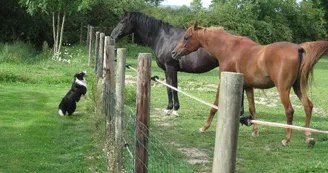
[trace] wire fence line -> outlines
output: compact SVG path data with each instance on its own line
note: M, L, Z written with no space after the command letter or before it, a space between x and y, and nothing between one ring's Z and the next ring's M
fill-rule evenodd
M308 131L316 133L327 134L328 134L328 131L320 130L298 126L285 124L272 122L268 122L259 120L255 120L255 119L250 118L246 121L248 121L248 124L256 124L269 126L276 127L284 128L288 128L300 131ZM183 94L188 97L193 99L201 103L210 107L218 110L218 106L215 105L207 102L190 94L187 93L175 87L170 85L163 81L159 80L158 76L153 76L152 79L153 80L174 90ZM127 64L126 67L132 70L137 72L138 71L129 64Z
M148 136L142 129L146 129L150 131L148 127L136 118L136 111L134 108L125 106L124 113L124 118L123 137L125 149L123 153L124 161L123 165L125 172L136 172L135 163L137 161L143 161L136 156L136 145L147 150L149 163L142 163L150 173L168 173L166 172L175 173L192 173L193 171L186 163L179 159L175 158L165 146L163 141L170 141L161 139L157 135L152 133ZM136 135L137 132L141 132L145 137L148 142L148 147L144 146L142 141L137 140ZM132 68L136 73L137 69ZM136 128L138 123L140 127Z
M136 150L136 146L140 146L144 148L147 152L149 157L149 163L142 163L145 168L150 172L173 172L171 173L180 172L194 172L189 168L182 162L174 158L165 148L159 140L153 135L149 136L142 131L136 127L136 124L142 125L149 133L150 129L146 125L138 121L134 112L126 111L124 117L125 115L124 121L125 120L123 131L124 145L126 149L123 154L126 159L129 163L123 163L124 169L129 172L136 172L135 162L141 159L135 156ZM218 109L218 106L214 105L185 92L162 81L156 76L152 76L151 79L174 90L183 94L190 98L195 100L212 108ZM136 133L140 132L145 137L147 142L149 142L149 146L144 146L142 141L136 140ZM259 124L264 121L254 120L249 119L249 122ZM126 63L126 67L136 72L139 72L130 65ZM106 67L104 61L103 66L96 66L96 68L99 67L104 70L106 76ZM271 126L282 127L282 126L287 124L280 124L277 126L275 124L271 124ZM113 53L115 47L112 45L111 49ZM97 43L100 45L99 50L104 48L101 48L102 43ZM106 58L99 57L98 60L103 60ZM323 132L325 131L320 131L314 129L315 132ZM101 70L95 69L96 72L103 71ZM99 72L98 76L104 78ZM104 51L104 55L107 55L108 52ZM100 52L97 56L103 55ZM266 122L266 125L270 124L270 122ZM308 127L304 130L310 130ZM289 128L295 128L293 127L286 127ZM89 60L91 63L91 57ZM109 74L113 74L112 72ZM134 144L136 145L129 145Z
M188 173L194 171L184 163L177 159L167 150L163 144L163 141L168 141L159 139L154 135L149 135L151 136L146 136L149 143L147 151L149 154L149 163L147 166L148 171L152 173L168 173L166 172L175 173ZM125 119L124 128L124 143L125 149L123 154L125 162L124 161L123 165L125 172L129 172L134 173L136 168L134 166L135 160L141 160L137 157L135 157L135 144L143 146L142 142L136 140L135 134L138 129L136 127L137 122L150 131L146 126L136 119L135 110L131 107L127 110L125 110L125 114L124 121ZM191 98L197 98L194 100L198 100L198 98L191 95L187 93L169 85L154 76L152 79L153 80L178 91L189 97L192 96ZM278 124L274 127L281 127L286 128L286 124L272 123L273 124ZM136 72L138 70L134 68L131 65L127 64L126 67ZM259 124L263 122L258 120L249 120ZM262 125L272 125L269 121ZM325 131L319 131L314 129L316 132L321 133L319 132L328 133ZM302 127L295 126L296 130L298 130ZM209 103L207 104L211 107L216 108ZM289 129L294 127L287 126ZM309 130L307 127L305 130Z
M138 124L148 131L150 131L145 124L137 121L137 116L136 109L129 108L128 110L123 109L123 115L122 119L124 120L122 131L119 135L117 132L116 119L121 118L121 116L118 117L117 112L113 111L113 105L117 106L119 101L118 96L121 97L119 93L117 88L113 87L115 73L113 64L115 55L114 49L115 49L113 41L103 33L96 33L96 37L93 37L93 31L90 31L89 37L90 36L89 55L92 55L92 50L93 46L91 45L94 41L92 39L96 38L95 45L95 62L93 60L92 56L89 56L88 67L94 62L95 72L98 78L97 85L97 98L100 100L95 102L99 107L99 114L105 114L106 121L105 126L105 134L106 138L105 151L107 158L108 165L107 168L109 172L138 172L137 161L140 162L139 158L136 157L138 148L145 147L142 143L142 141L137 140L137 133L140 133L140 128L136 126ZM161 139L155 137L157 134L147 135L141 133L147 141L147 145L148 158L146 163L142 163L143 167L146 167L147 172L154 173L186 173L193 172L191 168L188 167L186 163L181 160L174 158L166 148L165 148ZM117 135L122 136L120 140L115 139ZM117 70L121 69L117 63ZM124 86L120 86L120 88L124 88ZM121 156L124 158L117 158ZM119 79L122 75L121 73Z
M153 135L146 136L148 141L149 141L149 145L147 151L149 154L149 163L147 167L149 173L193 173L192 169L180 160L176 159L164 145L164 141L168 140L159 139L155 134L151 134ZM125 114L124 119L125 120L124 127L124 131L123 136L125 149L123 153L124 161L123 166L125 172L134 173L135 171L134 165L136 159L141 160L135 156L135 144L143 146L142 141L137 141L135 135L135 131L139 129L135 127L138 120L136 120L135 110L130 107L125 110ZM144 124L139 122L142 126L150 131Z
M203 104L213 108L216 109L218 109L218 106L215 105L207 102L190 94L179 89L166 83L166 82L159 80L159 77L157 76L153 76L152 79L153 80L172 89L185 95L188 97L189 97ZM128 64L127 63L126 67L136 72L138 71L130 65Z

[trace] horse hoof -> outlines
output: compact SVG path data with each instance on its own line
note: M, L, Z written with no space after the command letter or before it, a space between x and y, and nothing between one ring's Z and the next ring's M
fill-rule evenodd
M205 133L206 130L204 128L200 128L199 130L201 133Z
M315 142L314 138L307 138L306 143L308 144L308 148L312 148L310 149L314 148L315 144Z
M177 111L172 111L172 113L171 114L177 117L179 117L179 115Z
M166 116L170 116L172 112L172 110L165 109L164 112Z
M259 136L259 132L258 131L254 131L252 134L253 137L258 137Z
M284 147L288 145L289 141L285 139L281 141L281 143Z

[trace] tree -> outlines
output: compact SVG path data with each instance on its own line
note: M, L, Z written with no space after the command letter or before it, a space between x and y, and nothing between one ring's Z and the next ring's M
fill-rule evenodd
M247 1L241 3L239 0L223 1L221 0L214 4L211 10L207 15L209 23L206 25L213 26L222 26L228 31L236 35L249 36L258 41L256 31L253 24L257 22L257 13L253 9L253 4Z
M164 1L162 0L146 0L144 1L152 5L157 7L157 5L158 7L160 3Z
M32 17L26 13L26 9L21 7L18 0L13 0L9 1L0 1L0 21L1 25L0 32L1 37L0 38L0 42L8 42L20 40L29 43L33 44L33 46L39 50L41 50L43 41L47 40L51 45L51 35L48 34L49 29L48 21L42 15L38 14Z
M75 1L69 0L32 0L34 1L28 0L20 0L20 4L25 7L27 8L27 12L32 15L33 15L38 12L40 12L47 15L51 15L52 17L52 29L54 44L54 54L59 56L60 52L63 38L63 36L65 21L67 14L71 14L89 7L90 1L90 0Z
M190 4L192 10L196 11L200 11L202 8L202 0L192 0L192 2Z
M324 18L326 23L325 26L326 32L328 29L328 1L326 0L308 0L305 2L312 2L314 8L320 9L324 10Z
M266 0L257 0L254 7L255 7L254 11L258 11L258 21L264 21L272 25L273 29L271 42L280 41L290 41L298 43L306 41L315 40L319 39L325 36L326 32L324 28L325 24L323 18L324 13L321 7L315 7L314 3L305 1L299 2L295 0L272 0L269 2Z

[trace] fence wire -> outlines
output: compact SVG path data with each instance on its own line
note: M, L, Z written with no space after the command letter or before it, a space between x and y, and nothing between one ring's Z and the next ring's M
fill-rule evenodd
M170 141L168 140L159 139L162 137L147 127L139 121L137 122L143 126L143 128L147 128L149 132L149 136L145 136L148 141L148 145L147 149L148 155L148 164L147 168L149 173L192 173L193 171L188 165L179 159L175 158L165 146L165 141ZM130 108L125 108L124 127L123 137L125 144L125 148L123 152L123 156L124 160L123 165L125 172L131 173L135 173L135 167L134 169L135 160L140 160L135 155L135 145L137 144L142 147L144 147L141 141L136 141L136 116L135 112L136 112L133 108L129 107Z

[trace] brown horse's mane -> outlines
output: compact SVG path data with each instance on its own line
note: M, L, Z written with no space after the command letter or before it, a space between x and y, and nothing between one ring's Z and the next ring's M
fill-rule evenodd
M230 34L236 38L242 39L244 40L248 40L252 42L253 42L257 43L256 42L253 38L249 37L242 36L225 30L224 27L220 26L216 26L215 28L215 26L207 27L198 26L199 29L203 29L204 32L208 31L219 32L225 32L229 34Z
M225 27L220 26L216 27L210 26L212 27L204 28L210 31L225 31L224 28Z

